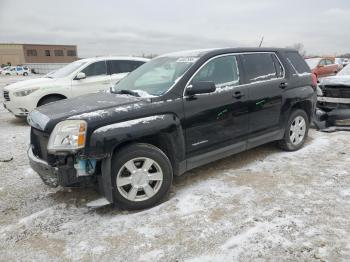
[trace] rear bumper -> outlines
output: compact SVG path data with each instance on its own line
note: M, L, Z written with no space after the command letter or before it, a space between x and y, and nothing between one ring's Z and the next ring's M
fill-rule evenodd
M51 187L56 187L59 185L58 172L58 168L50 166L48 163L38 158L33 154L32 147L30 147L27 152L29 160L30 165L33 170L38 173L42 180L45 184Z

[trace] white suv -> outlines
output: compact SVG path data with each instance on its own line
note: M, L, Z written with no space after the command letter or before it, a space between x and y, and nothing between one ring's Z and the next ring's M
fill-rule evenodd
M129 73L141 65L148 61L148 59L131 57L101 57L97 58L91 58L79 60L69 64L58 70L43 77L29 80L22 81L6 86L3 91L4 101L4 107L13 114L18 117L25 117L30 111L39 106L59 100L108 89Z

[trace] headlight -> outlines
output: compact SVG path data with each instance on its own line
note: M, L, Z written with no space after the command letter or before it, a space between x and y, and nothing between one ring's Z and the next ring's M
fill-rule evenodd
M67 151L74 151L85 147L87 124L84 120L66 120L57 124L54 129L50 136L48 144L48 152Z
M25 90L14 92L14 95L19 97L26 96L30 94L39 89L39 87L34 88L26 89Z

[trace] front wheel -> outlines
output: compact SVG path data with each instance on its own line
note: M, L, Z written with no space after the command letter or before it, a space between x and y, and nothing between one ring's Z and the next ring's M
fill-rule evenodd
M309 125L309 119L305 111L300 109L296 109L298 110L293 111L290 116L286 127L284 137L283 139L279 141L279 145L283 150L290 151L294 151L298 150L303 146L308 135Z
M173 175L172 166L167 156L158 148L149 144L138 143L136 144L132 144L116 152L112 159L112 182L115 204L119 207L130 210L143 209L154 206L161 202L169 192L172 183Z

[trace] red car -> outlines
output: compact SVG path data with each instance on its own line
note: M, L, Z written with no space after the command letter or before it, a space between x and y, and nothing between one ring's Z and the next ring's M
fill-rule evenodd
M317 78L334 75L340 70L339 65L335 63L335 58L325 57L319 57L317 58L309 58L305 59L305 60L314 74L315 74Z

